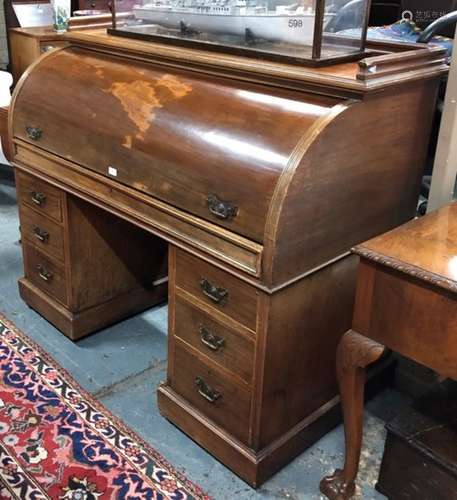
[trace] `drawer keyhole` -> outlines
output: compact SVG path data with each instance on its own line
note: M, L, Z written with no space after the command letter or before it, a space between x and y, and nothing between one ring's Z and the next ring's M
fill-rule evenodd
M46 200L46 196L44 193L40 192L32 191L30 194L32 202L37 205L39 206L43 206L44 205Z
M46 243L49 239L49 233L46 231L37 226L35 226L33 230L33 231L35 238L44 243Z
M32 140L36 141L40 140L43 134L43 132L40 128L36 127L32 127L28 126L26 129L27 136Z
M212 388L204 382L204 380L199 377L196 377L195 382L198 389L199 394L205 399L212 404L213 404L222 397L221 393Z
M207 198L208 208L211 214L220 219L229 220L235 218L238 212L238 208L230 202L224 201L220 199L214 194L209 194Z
M43 265L38 265L37 268L39 277L44 281L46 282L50 282L52 280L53 274L46 269Z
M200 282L200 286L203 293L206 296L214 302L220 304L227 299L228 295L228 291L222 287L218 287L214 285L206 279L202 279Z
M207 346L211 350L217 352L223 348L225 344L225 339L216 335L212 333L207 329L203 326L200 326L199 330L200 334L200 339L203 345Z

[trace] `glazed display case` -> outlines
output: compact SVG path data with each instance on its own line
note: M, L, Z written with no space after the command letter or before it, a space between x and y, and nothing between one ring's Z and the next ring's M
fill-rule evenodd
M114 0L112 8L112 26L110 34L178 45L191 46L240 55L246 55L306 65L327 64L340 60L358 59L364 51L370 0Z

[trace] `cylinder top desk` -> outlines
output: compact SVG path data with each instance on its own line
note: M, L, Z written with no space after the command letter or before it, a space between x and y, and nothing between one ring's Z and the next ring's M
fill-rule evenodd
M10 116L10 132L17 183L25 270L19 285L23 299L69 337L74 340L167 298L169 302L168 379L157 389L161 413L251 485L258 486L336 424L339 416L334 354L341 335L351 327L358 257L349 254L351 246L403 223L414 215L439 83L448 68L441 48L372 43L354 56L304 65L291 59L259 57L252 48L246 54L125 37L95 29L65 34L66 47L47 53L28 69L15 89Z

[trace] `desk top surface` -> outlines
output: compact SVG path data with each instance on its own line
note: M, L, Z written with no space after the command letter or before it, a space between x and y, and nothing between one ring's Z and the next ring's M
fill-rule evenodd
M356 253L366 258L437 285L457 293L457 202L454 202L422 218L414 220L402 226L364 243L355 248Z
M445 74L448 70L444 50L435 46L420 46L416 44L404 44L372 41L368 44L366 57L358 62L348 62L320 67L316 67L282 63L255 58L214 52L198 49L140 40L107 34L106 29L76 29L66 34L65 39L72 43L114 51L124 51L162 60L186 62L186 66L203 67L207 70L235 72L237 76L241 75L276 83L291 85L317 85L320 92L324 91L333 95L335 91L343 91L350 97L359 97L368 92L375 91L388 87Z

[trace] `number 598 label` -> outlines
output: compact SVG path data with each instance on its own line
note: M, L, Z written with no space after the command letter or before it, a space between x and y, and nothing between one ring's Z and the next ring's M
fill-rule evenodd
M288 26L291 28L299 28L303 26L303 21L300 19L293 18L288 20Z

